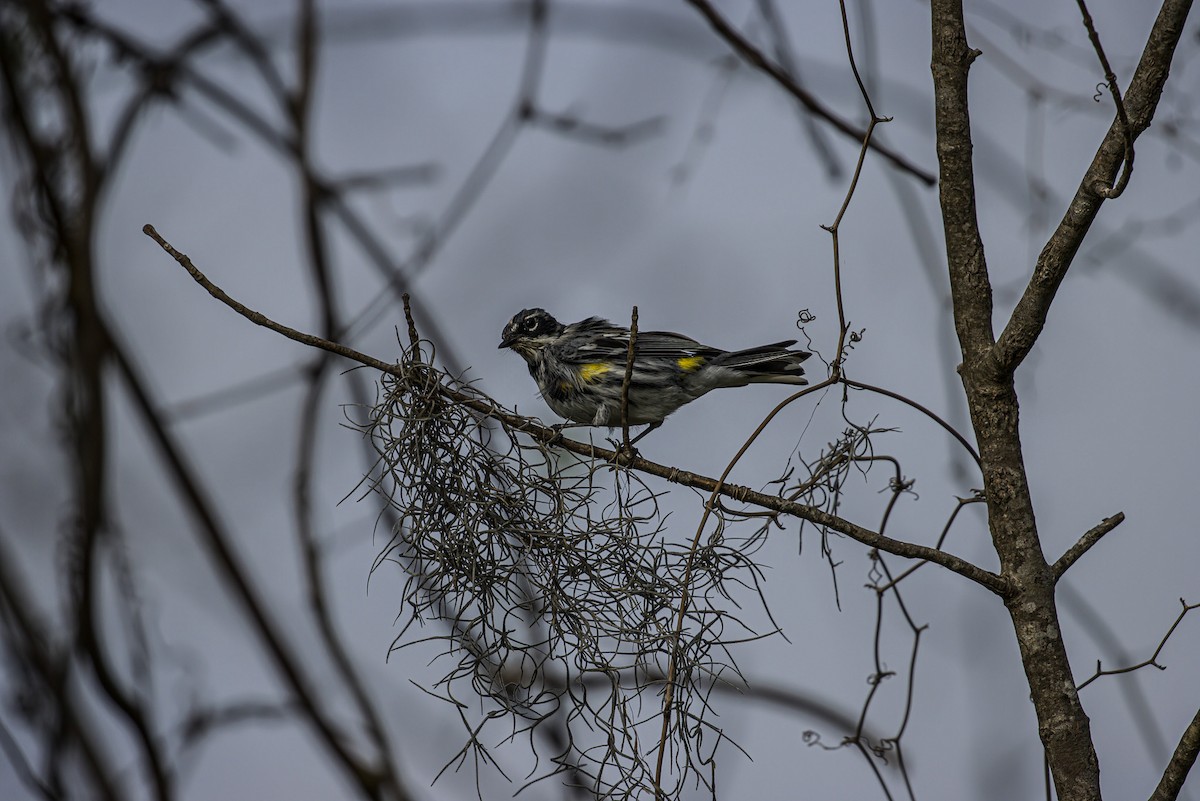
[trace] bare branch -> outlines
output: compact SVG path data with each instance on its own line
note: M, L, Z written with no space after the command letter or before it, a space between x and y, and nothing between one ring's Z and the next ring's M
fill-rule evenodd
M622 126L611 126L601 125L583 120L574 115L548 112L536 107L530 107L526 110L524 121L531 126L551 131L564 137L591 144L619 148L631 146L662 131L666 120L665 116L659 115L647 118Z
M258 312L251 309L230 297L195 267L187 256L174 249L151 225L147 224L143 229L144 233L155 241L182 266L187 270L189 274L215 298L255 324L265 327L303 344L333 353L387 372L391 365L373 358L347 347L290 328L277 323Z
M967 45L961 1L949 0L933 4L933 64L940 198L956 331L965 363L973 362L993 345L992 322L992 289L977 219L974 169L972 160L973 146L968 104L968 73L971 64L980 53Z
M1147 129L1151 123L1169 73L1171 63L1192 5L1192 0L1164 0L1126 94L1124 104L1128 114L1128 126L1119 117L1114 120L1097 151L1061 221L1040 254L1029 282L996 345L996 362L1000 370L1013 372L1029 353L1044 327L1054 297L1105 199L1098 189L1111 186L1121 164L1126 161L1126 132L1131 142Z
M55 724L63 729L59 734L71 737L79 747L87 773L86 779L94 783L97 796L114 800L121 797L114 775L116 771L110 764L102 745L105 735L98 731L93 710L79 701L66 685L69 679L67 645L52 639L57 630L41 612L17 567L19 563L8 548L7 537L0 531L0 618L6 622L11 631L25 646L24 655L36 672L43 691L55 694L59 702L59 719Z
M979 455L977 451L965 437L945 420L921 404L905 396L882 387L875 386L842 377L842 383L856 389L877 393L901 402L920 412L940 426L959 442L972 458L977 467L981 467Z
M1200 752L1200 711L1198 711L1184 732L1155 790L1148 801L1176 801L1184 783Z
M632 307L629 339L626 356L626 361L620 396L621 402L622 450L631 451L631 446L629 438L628 395L633 373L633 369L638 328L638 309L636 305Z
M1200 607L1200 603L1194 604L1189 604L1181 598L1181 610L1167 631L1161 639L1150 657L1136 664L1116 669L1102 669L1098 661L1095 673L1082 683L1078 685L1077 690L1081 690L1102 676L1125 674L1139 670L1146 667L1152 666L1160 670L1165 670L1165 666L1158 663L1157 659L1169 640L1188 613Z
M940 205L943 217L955 326L962 354L961 375L982 464L991 539L1001 565L1000 573L1013 590L1006 600L1036 715L1044 752L1059 797L1082 801L1098 801L1101 797L1099 765L1089 719L1073 689L1073 676L1057 612L1052 570L1046 561L1038 530L1020 436L1019 408L1011 364L998 357L993 330L993 297L976 210L973 146L968 98L968 71L979 52L968 46L962 0L933 0L931 5L937 144L941 174ZM1160 65L1164 75L1170 63L1171 47ZM1048 309L1052 291L1039 296ZM1030 348L1040 328L1027 339Z
M722 16L708 0L687 0L709 23L719 36L727 42L733 50L747 62L769 76L813 114L829 122L834 128L860 143L867 141L868 132L854 126L830 110L812 94L798 84L792 76L770 59ZM931 187L937 179L927 171L915 165L908 159L882 144L871 142L870 147L888 160L895 166Z
M119 343L113 342L112 352L118 372L129 390L142 421L160 449L172 480L198 525L201 541L220 574L229 582L275 667L296 697L304 719L350 778L361 787L376 794L386 777L380 770L353 752L339 724L326 714L309 678L259 597L252 580L232 549L232 538L219 519L175 439L160 417L143 380ZM409 797L404 787L393 787L393 791L401 798Z
M1123 193L1132 172L1134 157L1133 137L1127 113L1116 77L1106 55L1085 0L1077 0L1089 38L1104 70L1106 85L1113 98L1121 128L1125 149L1123 165L1119 179L1113 186L1101 185L1096 187L1096 192L1106 199L1115 199Z
M1053 564L1051 570L1056 581L1080 558L1103 537L1119 525L1125 520L1124 512L1118 512L1117 514L1107 518L1087 532Z
M55 801L59 795L38 775L13 735L9 730L3 719L0 719L0 749L4 754L12 768L13 772L22 784L48 801Z
M542 443L554 442L558 446L577 454L621 465L665 479L669 482L720 494L738 501L795 516L849 537L861 543L904 558L923 559L936 563L998 594L1006 594L1009 589L1008 583L999 576L957 556L929 547L887 537L820 509L741 486L724 483L712 478L652 462L640 457L626 460L622 453L563 438L560 431L539 425L529 419L505 412L486 396L465 394L443 387L440 393L449 399L492 417L508 427L522 432ZM148 223L142 230L183 267L209 294L252 322L306 345L331 352L383 372L398 375L403 371L398 367L340 344L284 326L234 300L199 271L187 256L174 248Z
M775 58L781 67L798 83L801 79L799 67L785 25L774 0L757 0L757 8L771 40L771 48ZM814 153L820 162L825 166L827 178L832 181L840 179L843 170L830 143L827 139L824 129L820 127L815 116L799 101L796 105L798 116L811 143Z
M967 498L958 498L956 506L947 519L936 543L935 547L941 549L954 523L962 509L968 504L982 503L986 500L980 494ZM901 574L883 585L877 588L877 592L883 593L890 590L926 564L926 562L922 561L913 565Z

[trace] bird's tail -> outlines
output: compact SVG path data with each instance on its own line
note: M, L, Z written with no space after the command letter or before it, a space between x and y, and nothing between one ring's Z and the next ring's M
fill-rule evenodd
M717 360L718 365L734 371L744 378L745 383L776 383L805 385L809 382L804 378L805 372L801 364L812 355L808 352L788 349L797 340L789 340L739 351L726 353Z

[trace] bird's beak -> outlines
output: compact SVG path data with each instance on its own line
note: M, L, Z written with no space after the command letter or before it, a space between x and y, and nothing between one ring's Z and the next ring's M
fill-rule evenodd
M511 345L514 339L513 335L505 334L502 339L497 349L502 349L511 347Z

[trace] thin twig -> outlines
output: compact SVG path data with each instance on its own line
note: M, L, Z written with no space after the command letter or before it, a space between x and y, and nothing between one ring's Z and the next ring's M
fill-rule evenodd
M867 90L860 76L855 62L844 0L839 0L847 56L863 100L871 119L864 134L855 168L842 203L832 224L822 227L831 234L833 253L833 267L836 303L839 322L839 336L832 367L832 377L841 379L846 350L846 339L849 329L846 317L842 290L839 231L841 222L848 209L856 190L868 150L872 144L875 127L888 118L881 118L875 111Z
M834 128L861 143L869 142L868 132L857 128L847 121L835 114L813 95L797 83L793 77L771 60L722 16L708 0L687 0L709 23L722 39L740 56L748 63L769 76L813 114L829 122ZM882 144L874 143L869 146L890 161L893 165L917 178L930 187L937 181L935 176L915 165L903 156Z
M632 307L629 339L627 349L627 355L624 375L621 390L621 402L620 409L622 428L622 450L627 452L631 449L629 438L628 394L632 378L638 325L638 309L636 305Z
M404 317L405 317L410 346L415 349L418 347L419 340L411 305L411 295L406 292L401 295Z
M726 466L706 502L689 550L674 628L671 636L666 681L663 693L662 718L653 783L656 798L663 798L662 776L675 695L679 649L690 601L690 577L701 538L730 473L775 416L784 408L802 397L817 392L841 379L848 329L843 300L839 252L838 228L854 195L875 127L881 120L875 112L854 63L844 2L842 12L848 55L871 119L862 141L858 159L844 199L833 223L824 227L832 235L833 249L835 295L839 321L838 341L829 379L794 394L776 406L747 438ZM772 75L782 71L749 45L705 0L692 0L692 5L699 9L716 29L746 58ZM786 85L796 86L788 75ZM886 783L877 775L887 794ZM860 719L859 734L863 723Z
M793 51L786 27L774 0L757 0L757 8L770 37L775 58L783 69L799 83L800 79L799 65ZM842 175L842 168L837 156L824 131L817 123L815 116L800 102L796 106L800 120L808 136L817 159L825 166L827 178L831 181L838 181Z
M941 549L958 515L965 506L974 503L983 503L984 499L981 494L968 498L957 498L958 503L949 516L937 541L935 547ZM922 561L913 565L886 584L878 588L878 592L885 592L893 587L924 566L928 562Z
M1147 40L1145 49L1129 83L1124 99L1129 125L1114 120L1093 158L1060 223L1043 248L1024 291L993 348L993 359L999 370L1013 372L1033 348L1046 323L1050 307L1106 197L1095 189L1097 185L1108 186L1125 160L1125 142L1127 133L1135 139L1149 127L1157 109L1176 49L1184 32L1192 0L1164 0ZM990 308L986 330L991 331Z
M1097 193L1108 199L1115 199L1122 194L1129 180L1132 171L1134 158L1134 145L1133 134L1116 76L1108 60L1088 9L1085 0L1076 0L1092 45L1099 59L1105 74L1106 85L1112 95L1122 130L1125 150L1123 166L1119 178L1111 187L1102 182L1096 188Z
M1123 674L1139 670L1146 667L1152 666L1160 670L1166 670L1165 666L1157 662L1158 657L1177 628L1189 612L1200 607L1200 603L1194 604L1188 604L1184 599L1180 598L1181 610L1174 621L1161 639L1150 657L1136 664L1121 668L1113 669L1102 669L1101 664L1098 660L1096 672L1086 680L1076 687L1078 692L1102 676Z
M976 450L965 437L945 420L921 404L903 395L884 388L849 379L843 377L841 381L846 385L861 390L873 392L895 399L917 410L935 422L955 438L971 456L976 465L982 470L980 458Z

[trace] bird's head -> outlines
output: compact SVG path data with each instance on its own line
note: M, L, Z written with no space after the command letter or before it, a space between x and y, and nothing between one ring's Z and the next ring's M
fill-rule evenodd
M514 316L504 328L499 348L509 348L526 358L542 349L556 338L565 327L546 311L540 308L524 309Z

